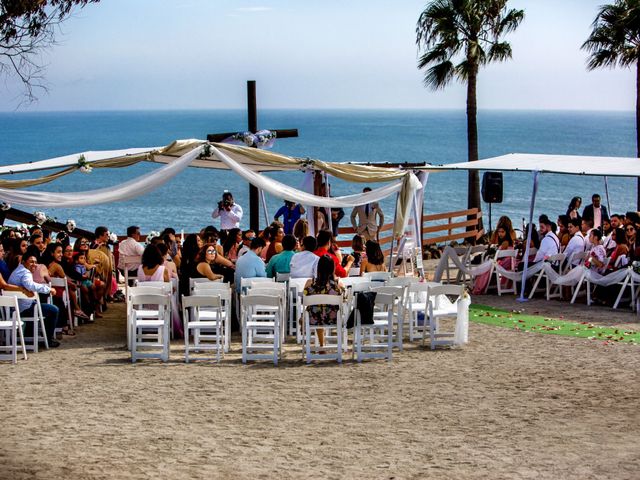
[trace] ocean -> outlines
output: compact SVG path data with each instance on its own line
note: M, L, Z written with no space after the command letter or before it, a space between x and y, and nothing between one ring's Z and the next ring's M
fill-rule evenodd
M466 161L466 120L464 111L378 110L261 110L258 127L268 129L298 128L300 137L276 140L273 150L288 155L338 162L426 162L442 164ZM246 112L242 110L216 110L212 111L183 111L0 113L0 164L9 164L40 160L83 151L166 145L175 139L196 138L205 139L208 133L246 130ZM510 153L534 153L618 156L635 156L635 116L632 112L500 111L481 111L478 118L480 159ZM196 231L208 224L218 225L209 215L225 189L233 193L237 203L245 208L244 227L248 226L248 185L232 173L191 168L154 192L129 201L76 209L46 208L45 213L63 222L72 217L81 228L91 229L104 224L117 234L124 234L128 225L139 225L144 233L170 226L177 230ZM581 196L585 206L593 193L600 193L606 203L603 178L544 174L540 180L535 216L545 213L554 218L565 211L572 196ZM76 173L33 189L49 191L87 191L121 183L158 167L152 164L139 164L129 168L95 170L89 174ZM425 195L425 213L438 213L466 208L466 172L430 174ZM517 227L528 214L531 185L531 173L507 173L504 177L504 202L493 206L493 224L501 214L510 216ZM623 212L635 208L635 179L609 178L611 212ZM333 196L359 192L363 186L334 180L331 185ZM270 175L293 186L301 185L302 174L290 172ZM272 217L282 201L267 195L268 212ZM392 201L381 204L389 220L393 215ZM25 176L41 176L43 172L35 172ZM28 211L34 208L13 205Z

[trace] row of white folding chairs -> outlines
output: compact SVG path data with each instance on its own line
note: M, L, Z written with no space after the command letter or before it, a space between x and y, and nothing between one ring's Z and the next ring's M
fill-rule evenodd
M27 353L23 331L23 321L20 314L17 296L7 295L3 294L0 298L0 308L2 311L2 320L0 320L0 334L4 336L4 340L0 345L0 360L10 360L13 364L17 363L18 344L19 339L21 351L25 360L27 359ZM35 336L35 349L37 349L37 332L39 321L34 321ZM43 320L41 325L44 330Z

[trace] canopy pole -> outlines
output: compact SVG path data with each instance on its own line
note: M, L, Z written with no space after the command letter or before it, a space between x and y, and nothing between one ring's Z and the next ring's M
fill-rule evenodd
M527 301L524 296L529 260L530 246L532 234L532 226L535 202L538 186L539 171L533 171L533 183L531 200L530 205L529 222L527 230L526 246L524 256L524 267L522 273L521 291L520 296L516 301L523 302Z
M388 270L389 272L393 272L392 265L393 267L393 250L395 237L392 233L391 239L390 248L389 262L389 266ZM397 216L398 205L399 193L397 193L396 196L396 205L394 213L394 220L393 224L395 225L396 224Z
M607 207L609 215L610 217L612 213L612 212L610 204L609 194L608 185L608 180L607 176L604 176L604 181L605 191L607 203Z
M271 222L269 221L268 210L265 197L264 190L260 189L259 188L259 192L262 205L263 209L263 212L265 220L265 228L270 225Z

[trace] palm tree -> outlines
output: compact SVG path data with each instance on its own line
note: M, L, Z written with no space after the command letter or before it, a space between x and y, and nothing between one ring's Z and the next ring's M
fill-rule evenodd
M423 53L419 58L418 69L426 69L424 80L426 86L435 90L443 88L454 79L467 83L467 109L468 161L478 160L477 108L476 92L478 71L480 67L494 61L503 61L512 57L511 46L506 42L500 40L502 36L516 29L524 18L524 11L515 9L507 10L507 0L432 0L421 14L416 27L418 51ZM468 179L468 208L480 208L478 171L470 171Z
M637 156L640 157L640 24L640 3L636 0L618 0L613 4L605 5L601 7L593 23L593 30L586 42L582 45L583 49L591 52L587 65L588 70L604 67L636 67L636 130ZM640 211L640 178L638 178L637 201L637 207Z

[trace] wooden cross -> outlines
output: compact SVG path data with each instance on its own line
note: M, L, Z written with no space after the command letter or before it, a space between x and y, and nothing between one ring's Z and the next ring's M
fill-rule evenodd
M248 131L255 134L258 130L256 91L256 83L254 79L247 81L247 100L248 122ZM250 203L249 207L250 219L250 228L258 233L259 229L259 194L258 190L255 186L250 185L249 199ZM269 131L276 132L276 139L298 137L298 129L278 129ZM207 134L207 140L211 142L220 142L234 135L239 132L229 132L225 133Z

